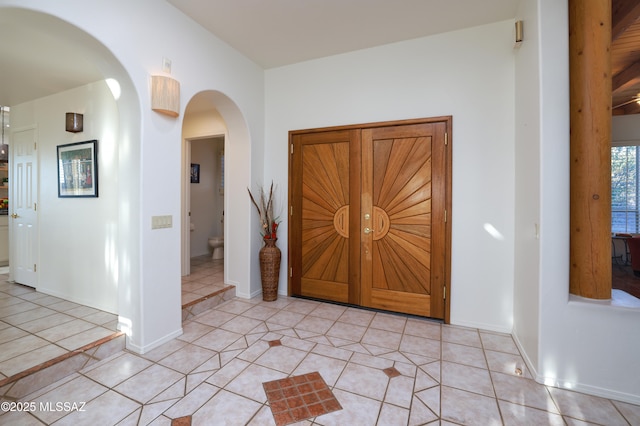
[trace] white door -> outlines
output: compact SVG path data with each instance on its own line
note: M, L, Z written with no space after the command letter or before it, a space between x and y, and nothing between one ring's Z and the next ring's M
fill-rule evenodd
M18 283L37 288L38 235L37 230L37 190L38 178L37 173L36 128L27 128L18 130L13 133L10 148L11 158L10 162L11 176L10 180L11 190L9 201L10 221L10 267L13 280Z

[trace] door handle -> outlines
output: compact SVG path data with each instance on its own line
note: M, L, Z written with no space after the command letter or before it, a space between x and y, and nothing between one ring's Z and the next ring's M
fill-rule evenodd
M15 219L19 217L16 213L12 213L14 214L11 214L11 218L14 218Z
M372 231L369 227L365 227L363 231L364 231L365 234L368 234L372 232Z

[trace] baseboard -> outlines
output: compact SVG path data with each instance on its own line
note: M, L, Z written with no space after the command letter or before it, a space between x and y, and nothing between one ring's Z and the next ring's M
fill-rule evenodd
M632 404L636 405L640 405L640 395L631 394L603 388L569 381L551 377L547 377L539 373L533 364L516 335L512 336L529 371L536 382L548 386L582 393L590 395Z
M541 384L562 389L578 392L590 395L637 405L640 405L640 395L631 394L589 385L567 381L563 381L562 379L548 377L538 374L535 376L535 381Z
M518 338L516 334L512 334L512 338L514 341L519 351L521 356L523 359L532 377L538 382L537 377L539 377L537 370L534 365Z
M37 286L35 290L40 293L52 296L71 302L92 308L117 315L116 309L111 306L104 306L96 305L94 300L86 300L82 298L75 297L75 295L71 295L67 294L45 287L41 286Z
M509 334L513 333L511 328L498 326L494 324L485 324L476 322L458 321L452 321L451 324L452 325L460 326L470 328L474 328L479 330L496 332L498 333Z
M126 343L126 349L141 355L146 353L179 336L183 334L183 330L181 326L179 329L149 344L144 346L140 346L132 343L129 336L127 336Z

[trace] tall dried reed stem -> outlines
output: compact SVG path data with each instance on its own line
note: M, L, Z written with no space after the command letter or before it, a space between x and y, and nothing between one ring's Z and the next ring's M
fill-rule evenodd
M247 189L251 200L258 212L260 219L261 233L264 238L276 238L276 234L278 225L277 218L274 217L273 194L273 183L272 181L269 192L268 197L266 195L263 187L260 187L260 197L259 199L260 203L257 203L248 187Z

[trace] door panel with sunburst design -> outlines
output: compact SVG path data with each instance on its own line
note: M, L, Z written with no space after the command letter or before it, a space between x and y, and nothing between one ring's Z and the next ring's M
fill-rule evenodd
M299 245L293 243L300 255L298 266L300 280L294 286L294 294L342 302L353 302L349 300L350 242L350 177L350 149L353 132L345 131L317 133L295 137L294 154L301 167L291 188L298 206L292 205L295 210L301 212L294 231L298 237Z
M407 125L363 130L362 137L363 166L362 209L364 213L362 244L362 269L361 304L365 306L426 316L436 316L440 308L432 309L432 301L440 304L440 300L432 300L432 287L439 288L443 283L436 271L444 267L443 249L445 226L443 217L439 217L439 212L444 210L444 180L431 178L444 172L440 169L444 164L444 143L433 143L444 136L442 125L434 124Z
M447 155L446 134L450 121L430 120L426 122L384 126L376 125L320 131L291 132L290 203L291 208L289 260L291 294L437 318L445 318L444 290L448 283L450 229L445 221L450 195L450 160Z

